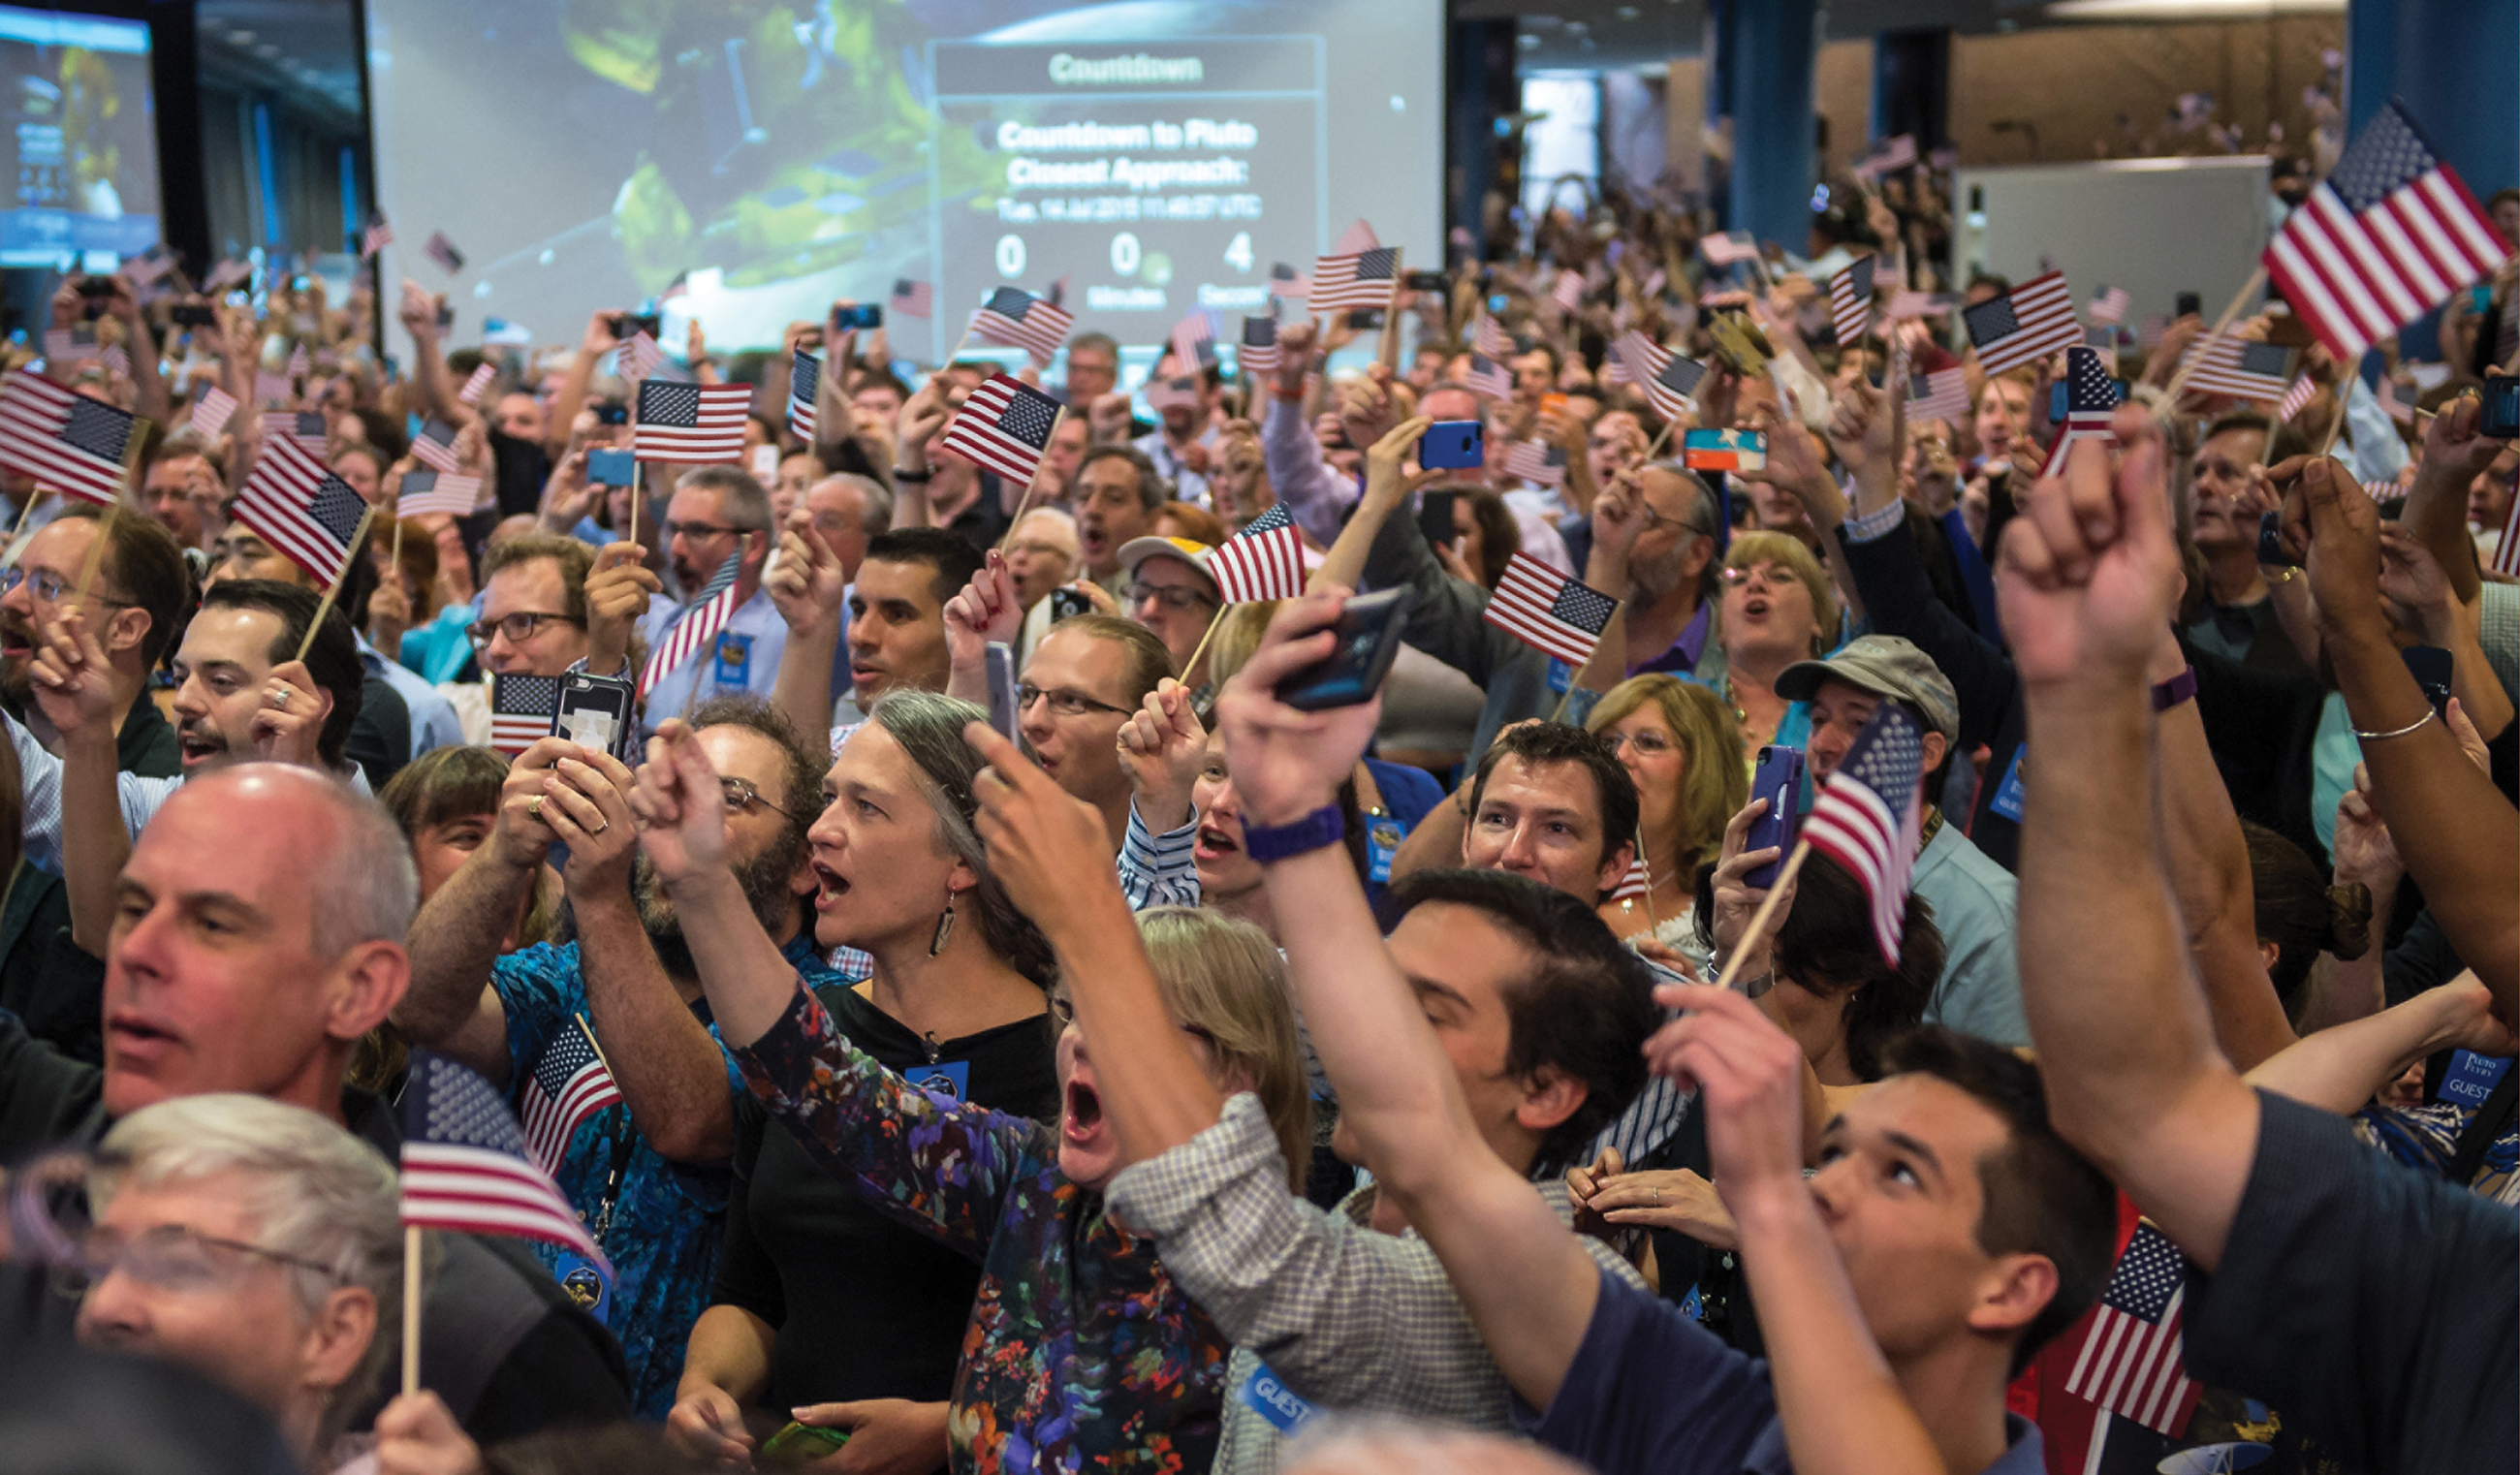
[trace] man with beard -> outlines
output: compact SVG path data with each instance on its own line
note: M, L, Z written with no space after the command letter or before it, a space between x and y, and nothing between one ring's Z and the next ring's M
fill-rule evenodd
M1624 642L1624 652L1599 689L1643 672L1664 672L1720 686L1725 659L1715 634L1716 499L1696 473L1670 460L1615 476L1597 500L1585 582L1624 598L1621 612L1604 632L1603 642ZM1474 765L1502 726L1552 713L1578 674L1567 665L1485 621L1489 591L1450 577L1425 541L1416 516L1392 516L1411 487L1404 477L1385 485L1372 483L1355 516L1373 537L1360 584L1377 589L1408 583L1418 595L1404 636L1408 643L1465 673L1488 693L1467 757ZM1476 419L1478 402L1468 391L1443 384L1428 394L1422 419ZM1564 719L1580 723L1586 708L1576 705Z
M84 600L75 593L77 576L104 524L99 508L77 503L28 539L15 566L0 575L0 688L10 707L49 732L51 726L31 700L30 667L38 624L74 603L95 625L103 650L117 772L167 779L180 772L177 734L146 696L147 680L182 621L191 587L182 553L159 524L133 517L115 519L93 585ZM32 1034L76 1059L95 1063L103 1058L98 1010L103 963L71 944L69 898L62 877L22 860L0 910L0 1006L17 1014Z
M541 1251L556 1277L596 1308L623 1346L638 1413L659 1419L671 1408L688 1331L707 1303L728 1194L734 1096L743 1089L718 1041L680 927L638 844L627 800L633 774L609 755L555 738L536 742L511 768L491 836L427 903L407 934L414 981L391 1017L413 1043L451 1054L506 1089L534 1140L545 1133L555 1177L614 1267L616 1280L605 1287L591 1266L555 1247ZM707 702L691 718L722 780L738 875L761 921L809 986L834 981L804 923L804 900L816 890L804 834L819 811L820 760L766 704L740 698ZM501 937L555 843L567 847L562 867L577 941L500 956Z

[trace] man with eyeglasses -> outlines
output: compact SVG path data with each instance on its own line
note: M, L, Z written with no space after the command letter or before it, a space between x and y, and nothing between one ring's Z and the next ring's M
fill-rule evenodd
M638 626L647 650L656 650L680 622L698 616L710 582L731 557L736 559L737 608L704 646L644 692L644 724L648 731L714 697L747 695L767 700L773 696L788 628L761 582L762 568L779 540L772 523L770 498L758 481L736 468L711 466L689 471L679 480L660 528L680 602L652 601Z
M507 1091L518 1108L599 1060L621 1098L577 1120L559 1148L555 1177L613 1264L617 1278L605 1292L607 1319L629 1360L634 1405L643 1417L661 1418L672 1407L688 1334L707 1303L728 1192L738 1077L715 1037L697 970L672 908L641 854L627 800L633 774L610 756L553 737L528 747L509 771L491 836L429 899L408 931L413 982L391 1017L410 1040L462 1060ZM764 703L739 698L704 703L691 718L723 782L735 871L760 920L809 986L838 981L816 949L805 907L818 886L807 856L806 829L820 814L821 756ZM562 875L577 940L501 955L506 919L518 914L555 843L567 847ZM552 1248L540 1253L563 1284L584 1267Z
M1133 540L1120 550L1125 582L1119 591L1122 612L1154 633L1167 648L1186 685L1195 690L1206 685L1202 673L1185 669L1223 608L1216 582L1206 567L1214 549L1182 537L1144 537Z

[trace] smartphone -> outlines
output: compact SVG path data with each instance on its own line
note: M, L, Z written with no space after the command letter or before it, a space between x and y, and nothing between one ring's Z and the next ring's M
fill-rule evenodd
M1094 605L1090 598L1079 591L1065 588L1055 588L1049 595L1052 623L1092 612Z
M1012 741L1020 743L1020 715L1012 648L1005 642L988 642L985 650L986 675L990 723L995 729Z
M1553 412L1562 415L1566 413L1570 399L1565 393L1552 392L1543 394L1539 402L1539 408L1544 413Z
M2285 552L2280 535L2280 511L2271 510L2262 514L2259 529L2257 560L2264 567L2302 567L2302 563Z
M436 321L438 328L442 331L451 329L455 322L455 311L450 304L441 299L436 308Z
M1418 450L1420 469L1477 469L1484 462L1484 425L1478 421L1436 422L1421 436Z
M587 451L586 472L589 483L607 486L632 486L638 477L635 452L626 448L597 447Z
M76 291L82 297L97 298L112 297L116 291L116 282L112 276L90 276L81 279L76 285Z
M1760 748L1749 798L1769 800L1768 809L1752 821L1744 837L1743 850L1778 847L1779 858L1745 874L1744 881L1752 887L1764 889L1774 884L1786 852L1790 852L1799 823L1799 807L1805 756L1801 748L1771 744Z
M1730 471L1764 469L1767 459L1768 439L1765 431L1727 429L1692 429L1684 431L1683 464L1690 469Z
M848 1431L789 1422L763 1444L760 1454L765 1463L784 1468L796 1468L828 1456L841 1449L850 1437Z
M2477 434L2489 437L2510 439L2520 435L2520 378L2495 378L2484 381Z
M1405 273L1403 281L1404 290L1414 292L1445 292L1449 288L1444 272L1434 270L1412 270Z
M882 306L875 303L862 303L848 307L834 306L832 315L832 323L835 330L871 330L882 327Z
M2181 291L2176 294L2174 318L2187 316L2201 316L2201 301L2200 294L2194 291Z
M2444 648L2417 645L2404 648L2401 653L2408 669L2430 702L2437 717L2447 719L2447 705L2452 693L2453 656Z
M1373 698L1395 659L1416 592L1406 585L1349 599L1332 630L1337 641L1329 657L1282 679L1275 691L1280 700L1298 710L1311 711L1361 704Z
M645 332L652 337L657 336L661 330L661 316L654 314L614 313L610 316L608 325L615 338L626 340L636 333Z
M1505 293L1491 293L1486 300L1487 310L1492 314L1501 313L1507 310L1508 303L1508 299Z
M189 328L205 328L216 327L218 320L216 312L211 305L203 303L177 303L170 308L170 321L174 326Z
M1460 494L1452 490L1429 490L1422 492L1418 516L1421 534L1430 548L1452 544L1460 538L1456 519L1455 507Z
M1346 316L1347 326L1353 330L1379 330L1383 325L1383 312L1379 309L1360 309L1350 311Z
M606 425L623 425L629 423L629 407L624 401L602 401L595 404L593 408L598 424Z
M563 674L551 731L554 736L562 737L590 750L608 752L627 764L637 763L640 738L636 721L636 686L628 678L573 672Z

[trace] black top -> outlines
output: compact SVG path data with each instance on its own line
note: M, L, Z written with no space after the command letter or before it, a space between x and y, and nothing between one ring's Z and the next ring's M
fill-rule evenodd
M763 1408L781 1412L808 1403L896 1398L937 1403L949 1397L981 1269L976 1262L880 1213L847 1184L825 1172L748 1092L738 1099L733 1191L713 1302L746 1310L779 1331ZM1047 1014L940 1044L932 1059L968 1063L968 1098L995 1109L1049 1121L1058 1110L1054 1028ZM907 1073L932 1058L923 1041L844 985L815 991L843 1037L886 1067Z
M2188 1372L2279 1408L2367 1474L2509 1469L2520 1435L2520 1217L2457 1184L2406 1168L2361 1144L2343 1120L2261 1091L2262 1124L2254 1162L2218 1272L2188 1271L2184 1329Z
M33 1035L75 1060L101 1064L102 961L71 942L69 909L65 878L22 860L0 911L0 1006L18 1015ZM117 734L117 769L139 777L165 778L181 774L180 749L174 731L145 693L128 712Z
M359 711L345 738L343 758L359 767L373 793L379 791L411 758L411 732L408 706L398 692L381 677L369 676L363 682Z

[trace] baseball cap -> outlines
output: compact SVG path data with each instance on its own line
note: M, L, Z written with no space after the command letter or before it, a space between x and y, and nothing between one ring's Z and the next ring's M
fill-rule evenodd
M1186 562L1213 583L1213 575L1209 573L1208 560L1215 551L1213 547L1185 538L1162 536L1144 536L1124 544L1119 552L1119 560L1128 577L1134 579L1141 563L1150 557L1171 557Z
M1790 700L1809 700L1824 680L1835 679L1876 695L1901 700L1916 710L1928 726L1951 741L1957 739L1958 714L1955 688L1928 655L1906 638L1874 634L1860 637L1823 658L1801 661L1786 667L1776 680L1775 693Z

